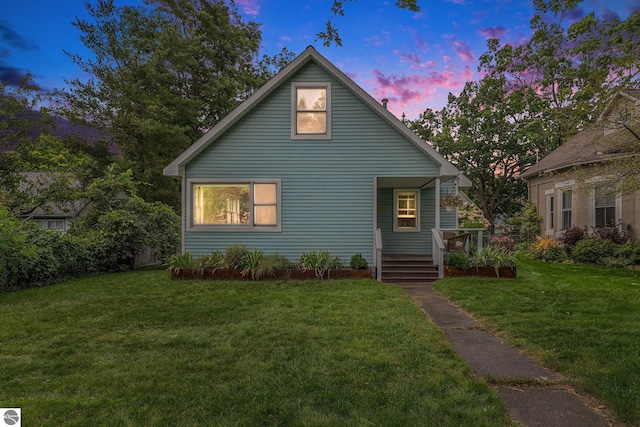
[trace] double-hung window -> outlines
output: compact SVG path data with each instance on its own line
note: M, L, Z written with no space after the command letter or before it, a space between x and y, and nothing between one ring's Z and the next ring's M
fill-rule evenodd
M219 180L203 182L199 181L190 181L191 211L191 230L240 231L280 231L280 180L261 180Z
M562 214L562 220L561 229L567 229L572 227L572 215L573 195L573 191L570 189L566 189L561 192Z
M394 193L395 204L394 223L394 231L420 231L419 212L420 203L418 190L395 190Z
M291 117L292 139L331 139L331 83L292 83L292 106Z
M546 194L546 234L550 235L554 233L555 225L555 201L556 199L554 194L554 190L548 190L544 193Z
M616 199L615 195L611 194L604 189L595 189L595 227L601 228L613 226L615 225L616 217Z

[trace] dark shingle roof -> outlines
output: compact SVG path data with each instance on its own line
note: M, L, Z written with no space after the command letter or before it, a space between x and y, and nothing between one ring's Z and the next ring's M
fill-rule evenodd
M610 127L600 121L573 136L562 145L550 153L523 173L522 177L526 179L579 165L594 163L626 155L630 152L630 145L640 143L634 134L629 129L621 128L612 131ZM629 126L636 134L640 136L640 121L637 116ZM640 90L624 90L625 93L637 99L640 106Z

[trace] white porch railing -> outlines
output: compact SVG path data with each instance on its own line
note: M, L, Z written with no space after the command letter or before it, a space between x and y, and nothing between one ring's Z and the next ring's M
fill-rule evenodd
M450 232L458 234L464 233L468 233L471 235L469 241L467 241L467 245L471 242L476 243L477 249L477 253L480 254L484 246L484 233L488 231L484 228L453 228L449 229L440 229L440 232ZM466 249L468 250L468 245ZM442 237L442 234L439 235Z
M432 254L433 262L438 268L438 277L443 279L444 273L444 259L445 247L441 232L437 229L432 229Z
M466 242L467 247L465 249L468 251L470 240L474 242L477 246L477 254L481 253L484 245L484 233L488 231L483 228L457 228L453 229L432 229L432 240L433 262L438 268L438 275L441 279L444 275L444 270L445 246L443 236L443 232L453 232L457 234L464 233L471 233L471 238Z
M381 281L382 279L382 249L383 247L381 230L382 229L378 228L375 231L374 242L375 240L375 258L376 276L376 280Z

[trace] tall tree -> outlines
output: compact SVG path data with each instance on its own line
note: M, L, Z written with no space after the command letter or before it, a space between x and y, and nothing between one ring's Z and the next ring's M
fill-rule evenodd
M599 19L592 13L573 23L567 23L567 16L582 0L535 0L536 12L531 21L532 37L528 43L519 46L503 45L497 40L489 40L487 52L480 57L480 70L488 74L504 75L511 90L528 90L530 109L538 112L540 137L538 147L541 158L587 125L595 121L604 107L620 88L637 86L640 73L640 57L637 53L637 47L640 42L640 10L633 12L624 22L617 19L605 20Z
M318 32L317 35L318 39L322 40L325 46L330 46L332 42L338 46L342 46L342 40L340 36L339 29L333 25L333 21L336 17L345 15L344 6L344 2L352 2L358 0L333 0L331 10L332 16L325 22L325 31ZM417 0L396 0L395 5L396 7L414 12L421 11Z
M269 76L264 74L267 68L256 63L261 38L258 24L243 22L239 14L222 0L147 0L144 6L115 7L113 0L98 0L96 6L86 5L93 21L78 19L74 24L82 33L80 38L95 57L86 58L70 53L71 60L92 77L87 81L76 80L69 82L71 88L63 97L65 114L76 121L102 127L109 132L110 142L120 154L125 168L132 168L136 181L147 183L139 188L139 194L147 200L161 200L177 208L179 191L177 182L162 175L163 167L261 85ZM285 51L279 59L288 57Z
M425 139L432 142L437 150L461 170L473 182L469 194L478 204L489 223L492 232L497 217L501 214L511 214L518 210L526 197L526 185L518 179L519 173L535 159L536 134L531 126L532 121L522 92L509 92L505 84L505 79L494 76L487 76L478 82L468 82L459 96L449 95L448 104L439 113L428 110L410 125L413 130Z

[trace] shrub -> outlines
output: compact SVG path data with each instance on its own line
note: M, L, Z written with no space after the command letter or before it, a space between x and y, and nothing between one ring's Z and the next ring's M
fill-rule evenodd
M293 269L297 267L296 264L290 261L283 255L277 253L263 256L261 263L264 264L269 264L275 270L280 270Z
M618 221L616 225L609 227L594 228L591 234L595 237L598 237L602 239L609 240L617 244L622 244L626 242L629 238L628 234L625 231L627 228L622 221Z
M356 253L351 257L350 264L350 268L355 269L367 269L368 267L368 263L361 253Z
M504 225L509 233L519 233L522 239L526 241L529 244L535 241L536 237L540 234L542 217L538 214L535 206L530 202L527 203L518 214L507 220Z
M458 209L458 223L460 228L488 228L490 224L482 212L477 206L473 205L465 204L463 207Z
M536 259L549 262L566 260L567 256L566 251L560 241L552 239L549 237L543 237L545 238L540 238L529 246L528 251L531 256Z
M596 237L597 238L586 238L577 242L571 253L571 258L577 262L584 263L603 264L605 259L612 256L616 251L616 245L612 241Z
M629 259L629 263L635 265L640 264L640 240L629 240L617 248L617 255Z
M565 230L563 236L559 240L566 248L571 249L575 246L576 243L586 237L586 230L580 227L572 227Z
M491 237L489 244L491 246L499 248L502 248L508 251L512 251L515 243L513 239L507 236L497 237L499 236L493 236L495 237Z
M225 248L225 259L227 268L240 270L244 270L246 263L247 258L249 254L244 244L235 244Z
M465 254L461 253L450 253L447 257L445 261L445 265L462 269L468 269L470 266L470 260Z

